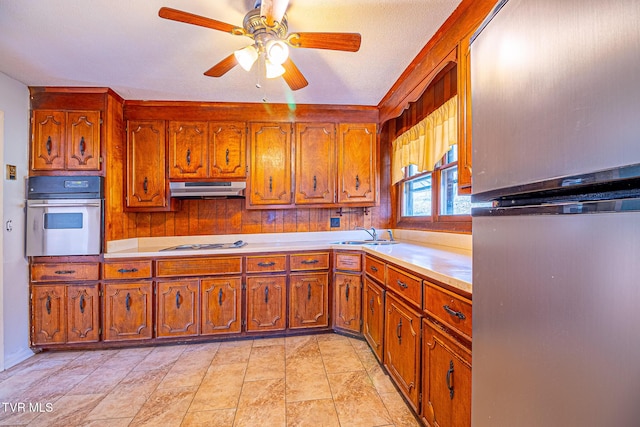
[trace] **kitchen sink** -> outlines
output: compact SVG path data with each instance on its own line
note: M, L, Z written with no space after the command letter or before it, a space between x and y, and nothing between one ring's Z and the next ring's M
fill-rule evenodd
M355 245L388 245L400 243L396 241L384 240L346 240L348 241L344 241L334 242L334 244Z

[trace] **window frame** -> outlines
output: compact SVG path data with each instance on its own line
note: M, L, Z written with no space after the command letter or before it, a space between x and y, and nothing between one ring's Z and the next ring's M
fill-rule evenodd
M393 186L395 196L394 197L396 209L396 227L402 228L437 231L442 231L471 233L471 215L444 215L440 214L440 208L442 200L441 187L442 171L454 167L458 167L458 158L454 161L445 164L448 152L432 170L419 173L408 177L408 168L405 168L405 174L404 178ZM427 216L403 216L404 196L404 184L409 181L421 178L431 173L432 202L431 205L431 215Z

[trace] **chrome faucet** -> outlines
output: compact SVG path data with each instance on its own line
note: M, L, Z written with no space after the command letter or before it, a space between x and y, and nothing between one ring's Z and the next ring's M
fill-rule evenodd
M370 235L374 242L378 240L377 232L375 228L373 227L371 227L371 231L363 227L357 226L354 228L357 230L362 230L366 232Z
M394 241L395 240L393 234L392 230L390 229L388 229L387 232L389 235L389 239L390 241Z

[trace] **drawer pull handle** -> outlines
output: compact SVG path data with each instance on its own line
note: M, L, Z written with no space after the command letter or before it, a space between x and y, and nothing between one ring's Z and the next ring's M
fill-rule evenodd
M398 343L401 344L402 336L402 319L400 319L398 324L396 332L398 340Z
M130 293L127 293L125 299L125 307L128 312L130 311L131 305L131 298Z
M191 153L190 149L187 149L186 154L186 160L187 166L190 166L191 162Z
M373 266L370 266L371 271L376 272L378 272L378 270L375 266L371 265Z
M371 297L370 301L369 302L370 309L371 313L371 315L374 315L374 297Z
M223 292L222 288L220 288L218 294L218 300L219 306L222 306L223 300Z
M138 272L138 268L126 269L123 268L118 270L119 273L133 273Z
M451 378L454 372L454 365L452 360L450 360L450 366L448 372L447 370L446 379L446 383L449 390L450 398L452 400L454 396L454 389L452 384L451 383Z
M52 148L52 144L51 137L49 136L46 142L45 147L48 155L51 155Z
M47 314L50 315L51 313L51 296L49 295L48 294L45 306L47 311Z
M79 143L79 149L81 156L83 156L84 158L86 147L86 145L84 137L82 136Z
M300 262L303 264L307 264L307 265L311 264L315 264L319 262L319 260L315 259L311 260L304 260Z
M259 261L258 266L263 267L268 267L276 265L274 264L276 263L272 261L270 262L260 262Z
M355 189L358 190L360 186L360 182L359 175L356 175L355 180Z
M307 298L310 302L312 295L311 285L309 282L308 285L308 289Z
M143 181L143 190L146 195L148 192L148 179L146 176Z
M181 298L180 291L177 291L175 300L176 304L176 309L180 309L181 302Z
M80 297L79 304L79 309L81 314L84 314L85 302L84 295L83 293Z
M443 308L446 312L452 316L459 318L460 320L464 320L467 318L466 317L462 312L451 309L448 305L444 305Z
M317 188L317 179L315 174L313 177L313 191L315 192Z
M398 279L397 278L397 283L401 288L406 289L408 288L408 285L400 280Z
M349 283L346 284L345 293L345 298L348 303L349 298L349 294L350 288Z
M226 165L229 165L230 159L229 154L230 156L230 151L227 147L225 154L225 159Z
M269 192L272 193L273 191L273 180L271 175L269 178Z
M74 274L75 272L75 270L59 270L55 271L55 274L59 275L63 275Z
M269 295L269 288L270 287L266 286L265 291L265 303L268 303Z

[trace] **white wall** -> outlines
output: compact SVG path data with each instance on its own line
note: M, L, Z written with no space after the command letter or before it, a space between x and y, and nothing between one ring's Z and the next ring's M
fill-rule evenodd
M29 94L27 86L0 72L0 108L4 113L4 159L0 165L0 176L3 192L2 215L4 220L1 224L3 231L3 264L1 289L0 326L3 330L4 344L4 368L8 368L33 355L29 347L29 314L28 263L24 255L24 236L25 218L24 209L25 179L28 174L29 108ZM17 165L17 180L11 181L6 179L6 164ZM12 231L7 231L6 224L9 219L12 223Z

